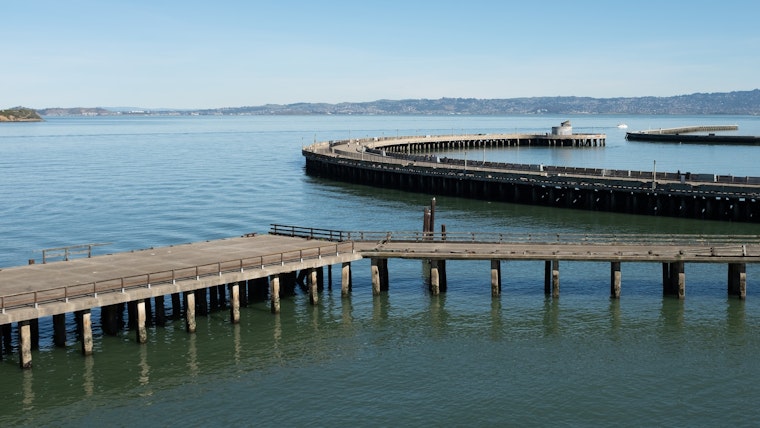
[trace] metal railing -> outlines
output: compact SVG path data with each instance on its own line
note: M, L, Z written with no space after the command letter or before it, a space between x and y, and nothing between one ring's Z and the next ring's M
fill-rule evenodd
M184 280L199 280L204 277L219 276L225 273L242 272L247 269L263 269L270 266L283 266L288 263L294 263L331 256L336 256L342 253L353 253L355 250L353 242L339 242L326 245L321 245L309 248L246 258L229 260L181 268L102 280L89 283L62 286L41 290L0 296L0 312L5 313L6 309L22 307L36 307L41 304L56 302L67 302L72 298L97 297L99 293L118 292L124 292L128 289L141 287L150 288L155 285L166 284L172 284Z
M63 247L51 248L42 250L42 263L44 264L50 261L60 260L67 261L69 260L74 256L86 254L88 258L91 258L93 254L93 247L109 245L111 243L90 243L88 244L80 244Z
M479 232L433 232L411 231L347 231L275 224L271 224L270 234L323 240L365 242L427 242L432 241L457 243L544 244L648 245L718 245L735 244L756 245L760 244L760 235L715 235L693 234L616 234L556 233Z

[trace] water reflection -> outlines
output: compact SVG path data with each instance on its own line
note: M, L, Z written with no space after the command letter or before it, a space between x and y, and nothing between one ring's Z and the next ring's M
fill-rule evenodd
M609 309L610 325L610 331L612 335L615 340L620 340L621 316L620 299L610 299Z
M33 370L24 370L22 374L22 405L24 411L28 411L33 410L34 406L35 395L33 387Z
M372 302L373 312L373 320L377 322L387 320L388 316L389 303L388 294L387 292L383 292L379 295L373 296Z
M84 394L88 397L94 394L95 387L95 383L94 368L95 360L93 356L87 356L83 358L84 362L83 377L83 385L82 383Z
M491 338L496 341L502 339L503 335L503 328L502 305L500 297L495 297L491 299L491 305L490 318L491 316L490 332Z
M431 326L433 333L445 335L448 327L449 315L446 309L446 293L439 294L430 296L430 306Z
M138 379L138 381L141 386L145 386L149 384L150 378L150 367L148 363L148 353L147 346L143 345L142 346L138 345L140 349L139 352L139 361L140 373Z
M546 297L544 301L544 314L543 318L544 334L546 336L555 336L559 335L559 322L560 300L557 298Z
M242 344L241 339L241 328L240 324L232 324L233 332L233 342L234 358L236 365L239 365L241 361Z
M188 344L187 363L189 375L193 377L197 377L200 371L199 367L197 351L197 340L195 332L187 335Z
M660 317L663 327L668 331L680 331L684 326L684 320L685 300L669 297L663 297L661 306Z

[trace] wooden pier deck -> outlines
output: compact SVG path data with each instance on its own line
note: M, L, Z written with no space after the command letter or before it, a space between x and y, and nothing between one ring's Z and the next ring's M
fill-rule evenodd
M346 297L351 293L351 262L369 258L372 292L376 295L388 290L388 259L414 259L427 261L430 271L430 292L435 295L446 290L446 260L491 260L491 291L494 298L501 294L501 262L508 260L540 260L545 262L545 294L559 298L559 262L588 261L609 262L611 274L610 297L620 299L622 262L655 262L663 265L663 293L685 298L684 263L723 263L728 265L728 294L743 298L746 294L746 263L760 263L760 236L640 235L541 234L520 235L499 233L357 232L278 225L273 225L269 235L254 235L104 255L0 269L0 350L7 354L12 345L11 327L17 325L20 366L31 368L31 350L35 341L32 327L42 317L53 316L55 345L66 345L65 313L76 313L83 354L92 355L91 309L100 308L102 328L120 329L114 321L129 303L130 316L135 312L137 342L146 343L146 319L152 319L150 300L155 302L157 320L165 315L163 296L172 296L172 310L178 316L181 307L188 332L195 332L195 310L203 314L208 310L207 297L230 292L229 310L232 323L240 322L240 289L263 279L273 313L279 312L280 282L289 281L294 285L302 277L312 304L318 304L320 269L341 264L341 294Z
M354 252L352 243L331 242L266 234L209 241L74 259L73 260L0 269L0 325L54 315L177 293L192 291L206 287L243 281L313 267L358 260L362 257Z

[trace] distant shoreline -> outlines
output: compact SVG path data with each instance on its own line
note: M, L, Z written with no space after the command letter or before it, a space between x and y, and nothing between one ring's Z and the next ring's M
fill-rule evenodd
M664 97L653 97L599 98L568 96L495 99L455 98L424 99L380 100L365 102L270 104L255 106L227 107L199 109L149 109L138 107L97 107L49 108L36 110L40 115L48 117L69 116L217 116L294 115L360 115L367 116L398 115L410 116L415 115L484 115L495 116L499 115L604 114L631 115L739 115L760 116L760 89L723 93L698 93L687 95Z

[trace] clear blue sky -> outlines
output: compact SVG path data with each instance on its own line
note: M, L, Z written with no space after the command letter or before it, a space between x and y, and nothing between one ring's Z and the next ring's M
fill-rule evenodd
M260 105L270 103L366 101L389 99L458 97L501 98L548 96L590 96L595 97L664 96L760 88L760 5L757 0L695 1L495 1L334 0L324 1L66 0L8 1L0 8L0 107L134 106L148 108L204 108Z

